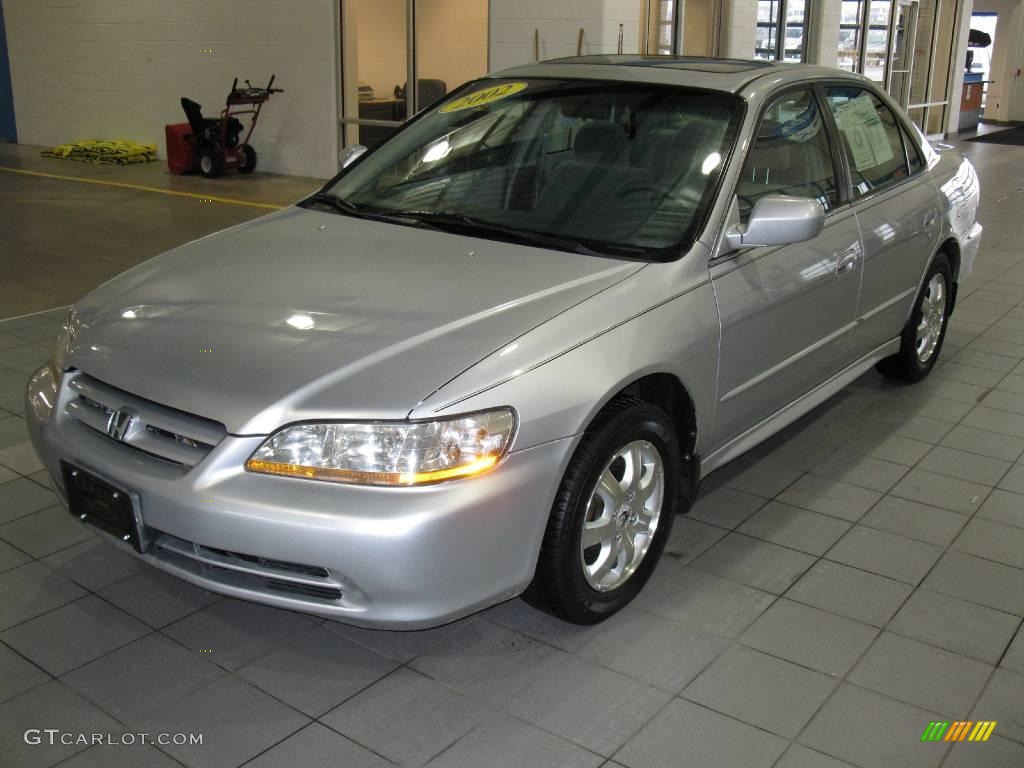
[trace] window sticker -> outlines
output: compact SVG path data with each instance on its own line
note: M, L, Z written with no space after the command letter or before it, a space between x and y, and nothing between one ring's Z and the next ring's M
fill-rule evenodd
M520 92L529 86L526 82L512 82L493 86L473 92L448 103L439 109L439 113L448 113L476 107L486 105Z
M847 140L856 170L863 172L891 161L894 155L885 126L882 121L870 96L865 92L852 99L835 105L834 110L837 124Z

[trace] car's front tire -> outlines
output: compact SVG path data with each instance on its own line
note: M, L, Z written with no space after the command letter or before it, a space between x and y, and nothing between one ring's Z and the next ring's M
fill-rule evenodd
M876 370L887 376L916 383L927 376L935 365L941 351L952 306L953 284L953 273L948 256L941 251L933 259L915 303L914 308L901 336L901 346L898 353L879 362Z
M534 578L524 597L527 602L574 624L595 624L609 617L629 603L647 582L664 548L681 500L688 497L680 485L686 481L680 447L671 419L662 409L633 397L619 397L604 408L585 433L568 466L556 496L543 541Z

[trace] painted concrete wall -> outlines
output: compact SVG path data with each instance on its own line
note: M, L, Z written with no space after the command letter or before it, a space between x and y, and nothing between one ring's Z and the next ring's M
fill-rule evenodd
M830 67L836 67L838 63L838 45L841 15L842 0L812 0L810 4L810 37L808 43L808 61Z
M235 76L263 84L276 72L278 85L286 90L268 101L253 139L262 169L274 172L327 177L336 169L334 0L219 0L215 2L175 0L4 0L15 108L21 143L51 145L83 138L125 138L159 145L163 157L164 124L185 122L178 98L185 95L199 102L211 115L221 108Z
M753 58L756 45L757 0L722 0L722 28L720 52L720 56L747 59Z

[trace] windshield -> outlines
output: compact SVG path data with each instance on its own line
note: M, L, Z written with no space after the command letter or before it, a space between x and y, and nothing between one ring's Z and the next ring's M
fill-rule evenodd
M319 197L333 196L341 212L461 231L499 239L510 239L579 251L659 258L669 249L673 258L692 243L712 202L740 117L741 101L734 95L661 85L544 79L506 80L473 82L432 108L329 185Z

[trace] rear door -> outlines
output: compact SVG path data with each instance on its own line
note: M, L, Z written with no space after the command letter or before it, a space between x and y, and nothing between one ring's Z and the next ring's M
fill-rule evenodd
M824 231L811 240L781 247L748 248L719 256L710 267L719 310L722 329L718 397L714 429L716 445L721 445L750 428L826 380L849 363L848 337L854 324L863 263L857 221L850 207L841 205L840 171L819 97L810 86L789 90L771 100L763 114L737 186L735 203L740 221L745 224L756 201L766 194L781 194L819 199L827 213Z
M851 342L855 356L865 354L899 335L908 317L929 258L934 249L940 226L938 201L934 188L925 181L922 159L898 117L879 97L865 86L827 86L823 91L829 114L834 122L843 148L843 160L849 172L852 199L861 231L865 258L857 326L852 335Z

